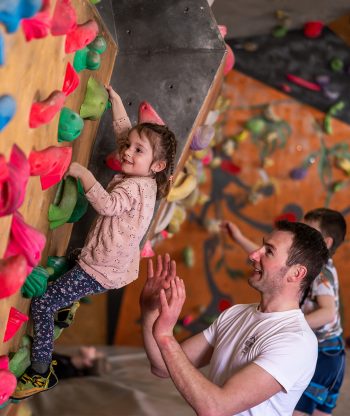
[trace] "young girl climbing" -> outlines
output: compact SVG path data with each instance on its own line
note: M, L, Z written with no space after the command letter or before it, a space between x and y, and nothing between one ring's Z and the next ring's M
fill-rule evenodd
M112 107L113 125L117 138L122 173L114 176L105 190L90 171L78 163L72 162L66 174L80 179L88 200L98 215L89 232L75 267L54 282L42 297L33 298L31 308L34 331L31 365L18 381L17 387L12 397L16 399L23 399L55 386L58 381L53 369L52 361L54 322L54 315L56 311L87 295L96 294L127 285L138 277L140 253L139 245L147 230L152 218L156 199L166 195L170 186L170 179L173 172L176 149L176 140L174 135L166 126L149 123L139 124L132 128L120 97L111 87L107 86Z

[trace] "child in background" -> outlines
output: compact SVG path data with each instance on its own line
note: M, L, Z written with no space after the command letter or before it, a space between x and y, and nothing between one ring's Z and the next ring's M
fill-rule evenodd
M339 304L339 286L337 272L331 258L346 236L346 222L341 213L327 208L319 208L309 211L304 217L304 222L321 232L330 253L330 259L312 285L301 297L301 307L307 321L317 337L319 345L319 354L314 376L296 406L293 416L311 415L318 416L332 414L343 379L345 367L345 357L344 344L341 336L343 331L340 323ZM242 234L239 228L231 222L223 221L221 225L222 229L227 232L231 239L240 245L245 251L250 252L256 250L258 246Z
M107 87L112 105L113 125L117 137L122 173L114 176L105 190L90 171L78 163L72 162L66 174L80 179L88 200L98 214L96 219L92 225L78 259L77 265L50 285L43 296L32 300L31 309L34 330L31 365L18 381L17 387L12 397L16 399L23 399L55 386L58 381L53 369L52 360L54 325L54 313L60 309L85 296L104 292L109 289L115 289L127 285L138 277L140 254L139 246L149 226L153 215L156 199L166 195L170 187L170 179L173 172L176 150L176 140L174 134L165 126L149 123L140 124L130 129L130 122L119 95L109 86Z

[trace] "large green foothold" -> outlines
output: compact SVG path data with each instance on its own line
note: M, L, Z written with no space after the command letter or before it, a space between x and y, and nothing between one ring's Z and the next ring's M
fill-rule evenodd
M63 107L60 113L58 128L58 141L61 142L65 141L70 142L76 139L81 133L84 126L84 121L79 115L79 114L66 107Z
M68 271L71 267L71 265L68 260L65 256L49 256L47 262L47 269L49 273L49 282L55 281L56 279Z
M91 50L87 47L84 48L76 52L74 57L73 66L76 71L77 72L81 72L83 70L87 69L92 70L98 70L101 64L101 59L100 55L97 51L93 50Z
M62 180L59 184L53 204L50 204L48 215L50 229L54 229L64 224L68 221L72 214L75 206L77 202L78 194L77 186L75 178L71 177L66 177L68 178Z
M98 35L91 43L86 46L92 51L94 51L100 54L104 53L107 47L107 44L105 39L102 35Z
M18 350L10 357L9 366L10 371L18 378L24 373L26 369L30 366L31 362L30 358L31 354L31 338L27 335L23 335L20 346Z
M87 200L82 186L80 180L77 181L78 193L78 197L77 202L74 208L73 212L71 216L67 222L70 223L74 223L78 221L84 216L87 211L89 203Z
M85 97L84 101L81 106L80 111L80 116L85 119L95 120L99 119L102 115L106 108L107 103L108 99L108 93L103 84L96 80L92 77L90 77L87 84L87 88Z
M29 298L41 296L46 292L49 275L48 271L42 266L36 266L32 271L27 277L25 282L21 289L22 294L25 298Z

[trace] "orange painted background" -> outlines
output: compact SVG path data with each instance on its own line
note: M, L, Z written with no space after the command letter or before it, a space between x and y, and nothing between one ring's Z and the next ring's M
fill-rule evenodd
M325 205L327 195L319 175L320 158L319 153L322 141L326 149L338 143L350 144L350 126L337 120L332 119L333 135L322 133L321 127L325 114L259 82L236 71L231 71L223 87L222 96L230 100L228 109L222 113L217 128L217 135L222 135L224 140L240 133L249 119L262 113L268 105L270 117L286 121L292 130L285 147L276 150L267 158L262 166L259 156L259 143L254 145L249 133L246 139L236 145L230 160L242 170L237 174L221 173L222 184L215 182L215 192L226 197L207 203L206 216L202 216L206 205L197 205L188 215L179 232L171 238L160 243L154 248L157 253L169 252L178 264L178 274L185 280L187 295L182 317L186 317L188 321L201 319L200 326L208 326L216 306L216 313L227 302L235 304L257 301L258 295L247 285L246 278L250 272L246 254L220 234L210 233L205 226L207 220L227 219L235 222L248 237L260 242L265 228L271 227L275 219L283 213L288 206L299 206L301 215L311 209ZM142 260L140 278L125 289L115 342L120 345L141 345L138 298L146 276L146 260ZM347 275L349 244L348 239L336 252L334 259L339 274L343 307L343 323L345 336L350 336L350 281ZM331 196L329 207L347 213L350 204L347 174L333 165L329 168L333 175L331 182L339 182L344 186ZM292 169L297 167L314 151L316 156L308 169L304 180L292 180L289 174ZM194 251L195 264L191 269L183 262L183 248L190 245ZM208 196L212 193L213 169L205 167L207 180L200 187ZM180 339L189 336L191 327L179 327L178 335ZM264 196L258 190L265 186L273 191ZM242 277L232 276L232 270L242 272ZM348 227L350 219L346 216Z

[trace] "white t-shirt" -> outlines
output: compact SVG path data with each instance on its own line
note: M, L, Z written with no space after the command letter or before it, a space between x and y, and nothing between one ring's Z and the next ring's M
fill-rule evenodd
M249 363L253 362L261 367L275 378L282 385L283 390L264 402L246 411L239 413L239 416L290 416L303 392L308 385L314 373L318 354L317 339L307 323L302 312L298 309L283 312L263 313L258 310L258 303L249 305L236 305L224 311L212 325L203 332L206 339L214 348L209 370L209 379L217 385L222 386L236 372Z

